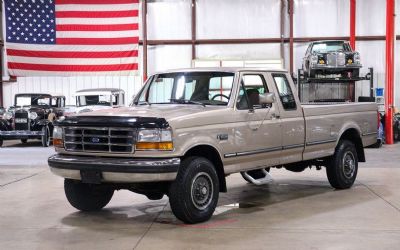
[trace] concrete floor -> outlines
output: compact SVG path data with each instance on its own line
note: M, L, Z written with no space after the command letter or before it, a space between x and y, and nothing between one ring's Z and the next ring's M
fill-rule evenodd
M282 170L272 169L274 182L264 186L255 186L248 184L237 174L228 177L229 192L221 195L219 205L212 219L208 222L196 225L184 225L173 217L166 197L159 201L149 201L146 197L126 191L116 192L111 202L103 211L89 214L79 212L69 205L64 195L62 179L49 173L46 163L47 157L53 153L53 148L41 148L40 143L32 142L22 145L15 141L8 141L0 151L0 249L228 249L396 249L400 249L400 144L377 149L367 149L367 163L360 164L359 174L356 184L351 190L335 191L329 186L324 171L308 170L302 173L293 173Z

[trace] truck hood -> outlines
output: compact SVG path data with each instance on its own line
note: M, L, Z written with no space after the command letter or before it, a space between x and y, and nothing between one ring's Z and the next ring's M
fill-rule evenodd
M76 116L84 116L88 117L92 116L129 117L144 117L163 118L169 121L176 119L179 119L205 112L224 109L227 107L225 106L206 106L206 107L199 105L173 104L154 104L150 105L145 105L129 107L112 108L108 109L98 110L92 112L79 114Z

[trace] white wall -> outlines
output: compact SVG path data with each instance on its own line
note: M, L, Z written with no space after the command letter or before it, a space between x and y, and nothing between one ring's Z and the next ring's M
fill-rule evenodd
M278 38L280 34L280 16L281 0L197 0L197 38L204 39L253 38ZM349 0L295 0L294 37L323 36L349 36ZM10 105L14 94L19 92L36 91L64 91L71 101L70 95L77 89L102 86L112 87L118 85L127 91L129 96L142 84L139 76L135 81L130 78L82 77L61 78L47 77L31 78L19 78L17 83L4 83L5 105ZM150 0L148 4L148 39L191 39L191 0ZM280 59L280 44L248 44L246 45L196 45L197 59L247 60L252 59ZM159 71L175 68L191 67L191 47L187 45L165 45L163 46L148 46L148 74ZM386 1L380 0L357 0L357 35L385 35ZM385 41L358 41L357 48L361 54L364 68L362 72L366 72L368 67L374 67L375 73L376 86L383 87L385 83ZM307 44L303 43L296 43L294 54L296 68L300 67ZM368 82L357 86L356 95L368 95ZM397 18L397 34L400 34L400 0L396 0ZM396 85L400 86L400 75L399 56L397 56L396 73ZM395 103L400 107L400 87L396 87ZM286 16L285 37L289 36L288 17ZM285 48L286 69L288 65L288 44ZM397 41L397 47L400 48L400 41Z

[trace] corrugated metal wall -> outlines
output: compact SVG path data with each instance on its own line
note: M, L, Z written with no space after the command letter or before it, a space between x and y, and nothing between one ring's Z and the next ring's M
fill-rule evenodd
M280 8L281 0L197 0L197 39L235 38L280 38ZM294 33L295 37L326 36L349 36L349 0L295 0L295 22ZM72 102L72 95L76 89L120 86L127 91L129 97L142 85L140 78L112 77L81 77L63 78L47 77L29 78L19 78L17 83L6 83L4 87L5 99L5 105L10 105L14 94L20 92L61 91L68 96L68 103ZM191 0L153 0L148 2L148 40L161 39L191 39L191 27L190 23L191 7ZM197 59L204 59L241 60L248 59L280 59L280 49L279 44L245 44L243 45L196 45ZM187 67L191 67L191 49L189 45L148 46L148 68L149 74L167 69ZM374 0L357 0L357 35L385 35L385 18L386 2ZM376 87L383 87L385 83L385 41L359 41L356 45L361 54L364 67L363 73L367 72L368 67L374 67ZM301 67L301 63L307 44L303 43L296 43L294 53L296 69ZM368 95L369 87L367 83L357 85L356 95ZM400 67L396 66L396 85L400 86ZM396 88L395 103L400 106L400 88ZM400 34L400 18L397 18L396 34ZM288 64L288 45L285 45L285 60ZM396 0L397 13L400 13L400 0ZM286 37L288 37L288 21L286 16ZM400 41L397 41L397 47L400 48ZM399 55L396 60L400 65Z

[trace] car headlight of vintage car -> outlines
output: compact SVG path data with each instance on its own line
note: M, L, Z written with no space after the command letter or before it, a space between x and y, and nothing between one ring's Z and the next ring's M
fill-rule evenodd
M38 116L36 112L30 112L29 114L29 118L32 120L35 120Z
M62 127L56 126L54 126L53 131L53 143L54 147L63 147L63 131Z
M169 151L173 150L172 133L171 129L139 129L138 132L137 137L136 150L154 150Z
M355 53L354 56L354 63L356 64L360 64L361 62L361 58L359 53Z
M3 114L3 118L6 120L10 120L13 116L11 112L7 112Z

